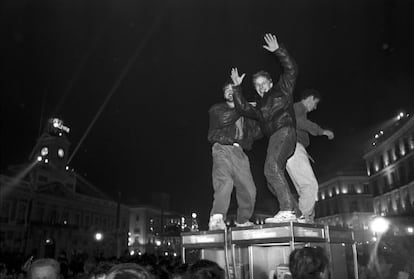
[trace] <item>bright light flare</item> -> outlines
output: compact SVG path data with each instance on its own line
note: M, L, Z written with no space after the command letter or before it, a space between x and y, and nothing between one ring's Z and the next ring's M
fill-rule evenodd
M95 240L99 241L103 240L103 234L99 232L94 235L95 239Z
M381 234L386 232L389 228L390 224L389 221L384 218L380 217L376 217L371 223L371 230L375 233Z

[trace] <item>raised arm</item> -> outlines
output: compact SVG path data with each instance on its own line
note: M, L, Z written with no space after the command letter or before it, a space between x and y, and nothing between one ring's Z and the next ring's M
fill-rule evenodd
M289 55L288 51L282 46L280 46L275 35L270 34L266 34L264 39L267 44L262 47L270 52L274 53L278 58L283 68L283 72L280 76L277 84L280 88L283 93L287 95L292 95L296 81L298 73L298 68L296 63L293 58Z
M256 120L260 120L260 113L253 105L246 101L242 93L241 84L245 76L245 74L239 75L238 70L237 68L233 68L231 72L231 78L233 82L233 100L235 107L236 111L237 111L242 115Z

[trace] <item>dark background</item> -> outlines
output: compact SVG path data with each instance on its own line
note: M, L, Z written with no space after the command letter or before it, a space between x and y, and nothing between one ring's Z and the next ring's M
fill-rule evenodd
M124 202L148 202L151 192L168 192L172 198L172 209L184 212L198 211L205 220L212 202L211 169L211 150L207 138L209 106L222 100L221 87L235 65L248 75L244 82L246 96L252 100L251 74L266 68L276 80L281 70L278 63L262 46L264 33L273 32L296 59L300 71L295 93L297 98L303 89L311 87L323 92L323 100L316 111L308 115L312 120L335 132L335 141L328 141L326 137L313 137L309 151L316 161L314 168L320 179L346 166L351 166L362 160L362 146L389 120L401 110L412 113L414 103L413 90L414 86L413 51L414 2L409 0L261 0L257 1L231 0L134 0L49 0L27 1L6 0L1 3L2 68L1 95L1 170L10 165L25 162L48 117L61 117L71 129L72 152L101 108L103 109L69 166L113 197L120 190ZM275 210L276 202L266 188L262 172L266 141L255 142L254 151L249 153L258 191L257 208Z

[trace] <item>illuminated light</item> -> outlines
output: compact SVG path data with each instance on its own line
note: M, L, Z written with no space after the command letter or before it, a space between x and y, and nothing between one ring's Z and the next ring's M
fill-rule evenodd
M366 244L369 244L369 241L366 241Z
M402 147L400 151L401 155L404 156L406 152L405 153L405 149Z
M41 156L45 156L48 155L48 150L49 152L48 147L44 147L42 148L40 154L41 152Z
M171 246L171 242L168 241L167 244L169 246Z
M375 134L375 139L378 139L379 135L377 134Z
M379 165L377 163L375 166L375 170L378 171L379 169Z
M170 254L168 252L164 252L164 255L167 256Z
M104 240L103 239L103 234L99 232L97 233L95 233L94 238L95 236L95 240L100 241Z
M414 228L412 227L407 227L407 231L409 234L413 234L414 232Z
M177 253L175 251L173 254L174 257L177 257Z
M342 246L345 246L345 243L341 243Z
M46 164L50 161L46 158L44 161Z
M140 256L143 254L139 251L138 254Z
M326 199L325 198L325 194L323 192L321 195L322 200Z
M65 220L62 222L66 225L67 224L67 220Z
M383 212L379 215L384 216L385 216L385 213Z
M389 221L384 218L380 217L376 217L371 223L371 230L375 233L381 234L386 232L389 228Z
M192 218L197 218L197 214L194 212L191 214Z
M362 193L362 189L361 188L357 188L356 191L359 195L360 194Z
M135 253L136 252L132 250L131 252L130 250L130 254L132 257Z
M336 188L335 191L337 195L340 193L339 188Z
M385 133L381 130L380 133L382 135Z
M69 166L65 166L67 167L64 169L69 170Z
M131 236L132 235L131 232L128 232L128 236Z
M156 240L155 242L156 246L161 246L161 241L160 240Z
M402 112L400 112L399 115L400 117L404 117L404 113Z
M62 136L62 133L61 132L57 135Z
M47 244L51 244L52 242L52 240L48 238L48 239L45 240L46 245Z
M375 146L376 144L376 142L373 142L372 145Z
M42 159L42 156L38 156L37 159L37 161L40 161L38 162L42 161L43 157Z
M342 193L345 194L349 193L348 192L348 189L345 187L342 188Z
M377 241L377 237L374 236L372 239L372 241L376 242Z

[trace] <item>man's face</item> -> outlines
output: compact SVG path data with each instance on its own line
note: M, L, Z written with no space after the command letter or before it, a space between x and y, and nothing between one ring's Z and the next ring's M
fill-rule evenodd
M269 79L263 76L258 76L254 81L254 86L256 90L256 91L262 98L265 93L266 93L272 88L273 84Z
M306 100L305 105L308 112L310 112L317 109L317 106L320 100L319 99L314 97L315 96L309 96Z
M228 102L233 102L233 90L232 85L227 85L224 89L224 99Z

